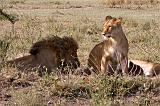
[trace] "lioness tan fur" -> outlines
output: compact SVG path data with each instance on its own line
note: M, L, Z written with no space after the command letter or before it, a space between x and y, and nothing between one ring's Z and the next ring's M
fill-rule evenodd
M144 70L142 69L143 68L138 65L134 63L130 60L128 63L128 75L135 76L143 75L144 77Z
M144 75L147 76L155 76L160 74L160 63L153 63L145 61L137 60L129 60L131 61L135 64L139 65L143 70Z
M12 60L4 62L3 61L3 65L5 65L15 67L20 70L27 72L33 70L43 71L44 72L45 70L50 73L52 70L60 68L62 71L64 68L64 67L68 66L71 68L76 68L80 66L80 63L78 59L77 53L78 45L76 41L73 38L69 37L65 37L61 38L56 36L53 36L53 37L45 39L44 39L33 44L29 52L31 54L26 56L25 56Z
M112 68L115 70L122 70L123 74L129 73L128 72L128 41L123 31L121 24L122 19L120 18L114 18L110 16L106 16L105 22L104 22L102 34L105 40L102 42L96 45L91 51L89 55L88 64L89 67L93 67L94 71L97 73L111 73Z

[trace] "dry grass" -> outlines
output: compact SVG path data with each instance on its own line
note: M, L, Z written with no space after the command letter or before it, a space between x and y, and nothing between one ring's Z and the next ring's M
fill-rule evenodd
M37 1L33 0L13 0L4 2L5 12L9 14L13 13L17 15L19 20L14 24L14 34L12 24L6 19L0 20L0 29L0 52L1 60L6 60L14 58L20 54L22 55L28 52L33 43L45 37L54 35L61 36L71 36L76 39L79 45L78 54L82 67L86 65L87 59L90 51L94 46L96 44L102 40L100 35L104 18L106 15L119 16L123 17L123 28L129 41L130 48L129 51L129 58L132 59L149 60L155 62L160 62L160 57L159 55L160 49L159 12L153 7L151 11L145 10L117 9L112 9L104 7L98 0L84 0L80 1L68 0L60 0L56 2L52 0L41 0ZM117 105L126 106L130 105L135 106L139 105L140 106L158 105L160 102L160 86L159 77L152 78L136 77L106 76L95 75L89 76L63 75L57 75L54 73L50 75L46 75L43 77L38 77L36 73L26 75L14 69L6 68L0 71L0 105L21 106L45 106L60 105L64 106L77 105L87 106L91 105L110 106ZM126 2L114 1L123 5ZM150 2L143 1L146 4Z
M54 105L58 105L69 106L74 104L75 105L80 105L87 106L91 105L95 106L100 105L100 106L125 105L125 106L129 105L129 104L134 106L141 105L148 105L146 106L153 105L157 105L159 102L159 97L154 95L159 95L159 90L160 82L155 79L146 78L142 77L136 77L130 78L132 77L110 76L92 76L86 77L70 75L64 76L58 76L54 74L52 75L46 75L45 77L35 80L34 83L29 82L27 82L32 84L32 86L23 86L24 81L23 79L20 83L16 83L19 81L14 81L12 85L8 90L7 95L11 95L11 98L9 98L8 105L15 106L13 105L19 106L23 105L24 106L33 106L37 105L39 106Z
M124 8L122 7L129 8L141 8L153 6L157 5L160 1L158 0L104 0L105 3L110 7L119 7Z
M159 1L157 0L106 0L107 3L116 4L131 4L135 5L140 4L142 5L147 4L157 3Z

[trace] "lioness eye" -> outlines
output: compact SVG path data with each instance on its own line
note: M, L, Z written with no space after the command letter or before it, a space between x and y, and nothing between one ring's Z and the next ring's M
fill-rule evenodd
M109 26L110 29L112 26Z

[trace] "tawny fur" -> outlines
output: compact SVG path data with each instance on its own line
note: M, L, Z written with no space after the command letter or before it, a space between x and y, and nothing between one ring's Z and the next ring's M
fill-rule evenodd
M128 74L132 76L135 76L144 75L144 71L143 71L142 67L138 66L140 65L135 64L131 61L129 61L128 64Z
M29 52L31 54L26 56L25 56L12 60L4 62L3 61L3 65L8 65L16 68L25 72L32 71L30 70L46 71L50 73L51 71L56 69L59 68L63 69L66 66L70 66L70 68L76 68L80 66L80 63L78 59L77 53L78 45L76 41L73 38L69 37L65 37L61 38L56 36L51 37L46 39L44 39L33 44Z
M96 45L91 51L89 55L88 64L89 67L93 67L94 71L97 73L108 73L110 74L114 70L122 70L123 74L127 74L128 72L128 41L122 29L121 23L121 19L117 19L110 16L107 16L105 21L104 24L102 34L104 38L104 41ZM110 68L113 68L113 70L112 69Z
M160 63L153 63L145 61L137 60L129 60L131 61L135 64L139 65L143 70L144 75L147 76L155 76L160 74Z

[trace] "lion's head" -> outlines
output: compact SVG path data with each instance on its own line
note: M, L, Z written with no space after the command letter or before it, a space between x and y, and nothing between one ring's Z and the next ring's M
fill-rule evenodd
M40 54L40 53L46 49L47 50L48 50L54 54L52 55L55 55L56 53L56 59L55 56L51 56L50 56L51 58L50 59L54 61L53 63L57 63L59 65L55 65L57 66L63 70L64 67L69 66L70 68L74 68L74 69L80 66L80 63L78 59L77 53L78 45L76 41L71 37L63 36L65 37L61 38L57 36L53 36L53 37L45 39L42 40L35 43L31 48L29 52L30 54L35 56ZM46 52L46 55L51 55L53 54L47 54ZM54 58L52 59L51 59L52 57Z
M63 41L61 45L60 51L61 51L60 55L61 59L65 60L61 62L63 62L63 67L67 66L71 66L71 68L76 68L80 66L80 63L78 59L77 53L78 45L76 41L71 37L63 37L62 40Z
M122 18L114 18L110 16L106 16L105 21L103 25L102 36L103 34L104 39L105 39L112 36L113 38L113 35L117 35L119 34L115 34L113 33L117 33L118 30L117 29L121 28L121 24Z

